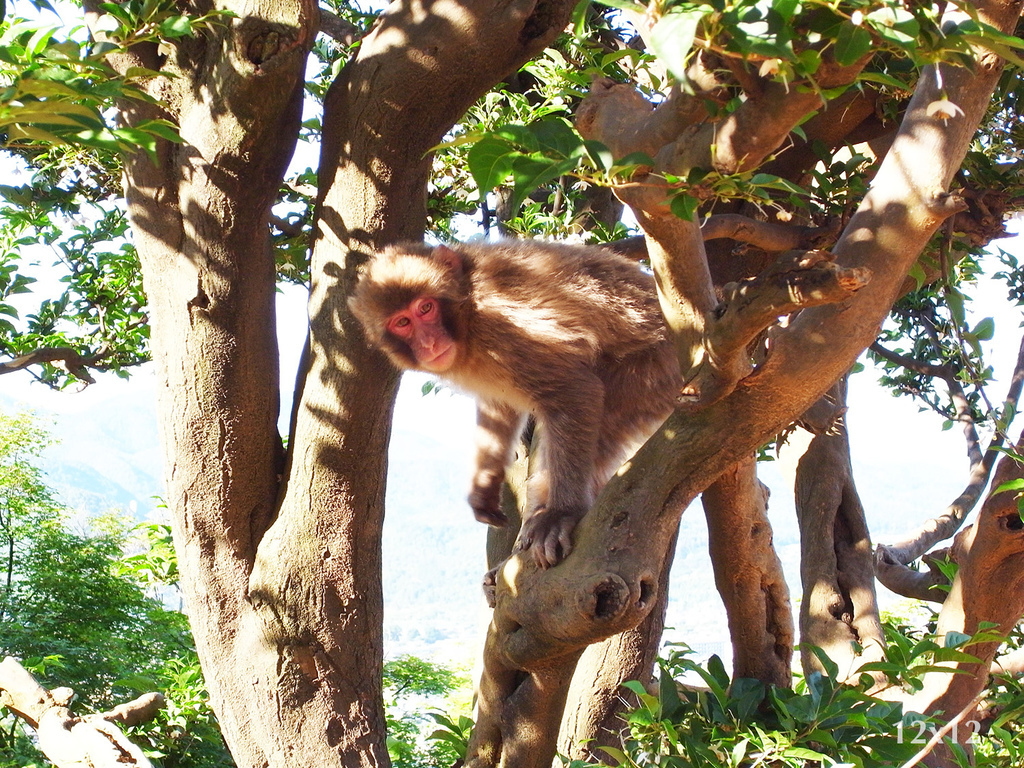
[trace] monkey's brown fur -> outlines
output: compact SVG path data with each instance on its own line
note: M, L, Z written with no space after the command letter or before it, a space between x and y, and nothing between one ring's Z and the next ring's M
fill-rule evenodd
M530 549L541 567L555 564L572 549L571 532L608 478L672 411L681 385L679 366L660 313L653 279L634 263L601 248L529 241L509 241L493 244L459 244L453 248L404 243L387 249L369 260L348 304L372 343L382 348L401 369L423 369L409 345L386 330L387 321L419 297L430 297L440 304L444 329L458 348L455 361L441 376L478 397L478 464L469 500L478 519L498 526L507 522L499 507L500 489L514 444L528 414L534 415L541 429L540 461L528 484L528 516L519 535L519 546Z

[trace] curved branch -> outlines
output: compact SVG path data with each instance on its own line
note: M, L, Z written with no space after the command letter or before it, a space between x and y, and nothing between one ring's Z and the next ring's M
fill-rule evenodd
M714 317L704 331L704 358L687 379L682 391L683 397L696 398L704 405L726 396L751 370L748 346L757 336L783 316L801 309L844 301L866 284L870 278L870 270L863 268L841 268L831 261L831 253L816 251L789 251L757 277L723 286L724 299L714 311Z
M1005 440L1005 432L998 430L983 455L977 445L979 439L962 388L953 375L944 376L950 389L950 396L956 404L958 421L964 424L965 436L972 462L967 486L947 508L944 513L925 522L917 532L903 541L890 545L878 545L876 552L876 564L882 567L876 572L880 582L901 595L901 586L914 577L899 573L898 565L907 566L938 543L951 537L961 526L966 516L977 504L983 493ZM1003 405L1004 411L1015 410L1024 386L1024 338L1022 338L1014 371Z
M61 362L67 371L77 378L89 384L95 383L95 379L87 372L86 367L96 367L96 363L107 356L108 352L100 352L94 355L84 356L71 347L53 347L38 349L4 362L0 362L0 375L11 373L37 364Z
M942 604L948 594L949 581L935 564L940 558L939 553L947 550L936 551L935 556L929 555L924 561L928 567L928 571L919 571L906 564L898 562L885 545L877 545L874 555L874 569L876 579L894 593L909 598Z
M921 375L935 377L946 380L954 374L953 370L947 365L937 365L923 362L911 357L897 353L886 348L876 341L868 349L888 362L898 365Z
M821 227L788 225L761 221L738 214L717 214L706 218L700 227L704 241L722 238L730 238L770 252L779 252L798 249L808 250L818 248L835 241L838 236L841 225L840 219L834 218Z
M823 248L837 239L842 222L836 217L820 227L791 225L760 221L743 214L712 214L701 222L700 233L705 242L716 239L730 239L753 246L762 250L775 253L791 250L811 250ZM637 261L649 258L646 241L641 234L605 244L606 248Z

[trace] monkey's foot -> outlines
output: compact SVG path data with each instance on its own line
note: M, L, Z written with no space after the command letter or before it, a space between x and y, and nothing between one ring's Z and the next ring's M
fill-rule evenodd
M572 533L585 510L558 510L540 507L529 517L523 525L516 543L516 551L529 550L537 565L543 569L554 566L569 555L573 548Z

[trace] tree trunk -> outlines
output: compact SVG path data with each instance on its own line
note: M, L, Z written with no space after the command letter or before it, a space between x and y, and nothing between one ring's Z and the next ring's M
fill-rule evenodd
M972 635L982 630L992 639L963 648L978 662L943 665L957 671L928 673L923 689L905 704L906 709L938 716L942 720L951 720L966 709L964 720L951 733L951 738L965 746L973 734L970 721L978 703L976 698L986 685L990 666L1002 638L1008 635L1024 614L1024 529L1015 492L991 493L984 503L973 526L959 535L954 546L954 557L959 566L950 591L940 611L936 633L941 637L953 632ZM1024 467L1010 457L1002 458L996 469L992 487L996 489L1007 481L1024 477ZM947 748L940 745L928 758L928 765L950 768L956 764ZM1019 453L1024 447L1024 439L1014 448Z
M757 479L755 458L751 456L724 473L702 496L709 532L709 545L716 585L726 607L733 650L733 678L756 678L768 684L787 686L792 682L790 668L794 639L793 623L788 590L779 560L772 543L772 529L767 515L768 489Z
M174 111L166 115L150 104L131 103L123 107L128 122L167 116L179 124L182 144L162 144L156 166L142 153L126 165L126 194L149 302L153 355L159 379L157 410L165 456L165 479L185 602L213 704L229 747L239 766L265 766L271 758L275 724L266 722L278 687L258 688L273 649L251 630L247 585L258 544L274 513L283 453L277 430L279 403L275 311L275 269L269 241L268 214L295 143L300 117L305 59L314 37L315 3L270 3L257 16L238 5L240 17L206 35L184 41L164 63L156 46L141 46L113 63L123 70L138 64L175 73L178 77L150 82ZM279 46L273 50L253 45L273 32ZM257 62L248 53L257 47L263 54Z
M164 382L158 404L166 458L168 494L187 605L213 703L238 766L387 765L380 676L382 659L380 530L391 405L397 377L380 355L368 352L348 315L345 299L358 261L349 257L397 239L421 237L431 149L478 96L545 46L568 20L569 2L458 3L439 0L425 17L416 8L394 5L361 45L360 53L330 89L325 110L316 242L312 258L310 333L286 468L277 431L278 383L274 298L275 276L267 220L298 132L305 64L316 26L315 5L297 2L232 8L239 16L210 35L183 40L165 65L177 78L152 81L156 95L166 97L185 143L162 146L159 168L141 156L128 166L128 198L152 313L154 357ZM119 58L118 66L162 67L161 53L153 45ZM148 105L125 105L128 122L161 115Z
M801 658L805 673L821 667L808 645L820 647L847 677L855 677L860 664L881 660L884 652L884 637L878 612L874 582L873 555L866 519L854 482L848 435L845 421L847 381L844 376L799 422L815 435L797 465L795 485L795 505L801 533L801 578L803 590L800 612Z

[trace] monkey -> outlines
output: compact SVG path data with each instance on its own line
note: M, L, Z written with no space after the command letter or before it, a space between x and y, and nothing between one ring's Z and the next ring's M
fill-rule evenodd
M468 500L476 520L498 527L508 523L500 508L500 490L518 438L529 415L535 419L541 437L536 465L527 482L527 510L515 548L527 551L541 569L556 565L572 551L572 532L609 478L674 410L682 383L678 357L658 305L654 279L634 262L597 246L509 240L432 246L421 243L404 243L386 248L366 261L347 304L369 343L381 349L398 368L431 372L477 398L477 463Z

